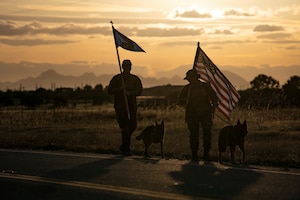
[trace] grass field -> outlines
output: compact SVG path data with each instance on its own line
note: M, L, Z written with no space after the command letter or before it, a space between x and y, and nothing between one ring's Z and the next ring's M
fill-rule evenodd
M118 150L121 140L120 130L115 119L113 107L111 104L95 107L54 109L41 108L36 110L14 109L1 108L0 113L0 148L36 149L43 150L53 150L83 152L104 153L119 154ZM246 164L267 165L271 166L292 167L300 167L300 109L251 110L241 110L237 108L232 114L232 123L236 124L237 118L243 122L246 118L248 125L248 133L245 144L246 150ZM138 127L132 138L132 153L135 155L142 155L144 148L142 142L134 139L146 126L153 124L157 121L164 119L166 128L165 143L165 154L167 158L184 159L190 159L190 154L188 132L184 119L184 109L180 107L169 109L138 109ZM212 143L211 156L217 162L218 149L217 144L218 134L221 128L227 124L215 116L212 137ZM154 144L150 149L150 153L154 156L160 156L160 151L159 144ZM229 161L229 148L223 155L224 162ZM241 154L239 149L236 153L237 161Z

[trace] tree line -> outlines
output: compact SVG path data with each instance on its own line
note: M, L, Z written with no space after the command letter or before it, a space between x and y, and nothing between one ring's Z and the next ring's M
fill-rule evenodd
M107 92L107 87L104 88L100 83L94 87L87 85L82 88L58 88L54 90L39 88L33 91L12 90L0 91L0 106L3 107L18 105L33 109L43 105L48 105L53 107L74 106L81 104L85 104L100 105L107 102L113 102L113 98ZM241 98L238 105L245 108L261 107L268 108L293 106L298 108L300 105L300 76L293 76L281 87L278 81L270 76L260 74L250 82L251 87L247 89L239 91ZM155 101L155 96L160 97L158 102L166 104L176 104L177 100L177 96L182 87L167 85L167 86L158 88L156 87L151 89L149 88L144 90L144 95L151 96L151 101ZM165 100L162 102L161 95L163 92Z
M265 107L269 108L280 107L288 107L293 106L300 107L300 76L292 76L285 84L280 87L279 81L278 81L270 76L265 75L261 74L256 77L250 82L251 87L245 90L239 91L241 98L238 105L245 107Z
M71 88L64 88L64 87L53 90L43 88L39 88L34 91L9 90L5 91L7 92L0 91L0 105L5 107L6 106L14 106L16 105L25 106L29 108L35 108L42 105L48 105L54 107L54 108L68 106L75 106L78 104L87 104L100 105L104 103L104 102L108 102L112 101L111 97L107 93L106 89L100 83L93 88L91 85L86 85L82 88L79 87L75 89Z

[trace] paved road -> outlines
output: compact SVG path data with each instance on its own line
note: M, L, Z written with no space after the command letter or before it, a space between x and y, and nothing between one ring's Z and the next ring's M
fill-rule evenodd
M146 159L136 156L128 158L115 155L89 154L79 154L56 152L9 150L0 149L0 193L1 199L77 199L200 199L285 199L300 199L300 169L288 169L268 168L253 166L241 166L221 165L217 163L192 163L188 161L151 159Z

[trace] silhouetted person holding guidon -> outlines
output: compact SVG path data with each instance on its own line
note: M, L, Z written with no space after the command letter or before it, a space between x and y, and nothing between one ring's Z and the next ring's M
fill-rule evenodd
M190 134L189 136L190 142L190 146L192 153L192 161L199 161L198 155L199 145L199 129L201 124L203 131L203 149L204 147L203 160L207 161L211 159L209 153L211 146L211 133L213 121L212 120L214 111L217 106L217 98L216 94L212 88L208 83L202 82L199 80L200 76L195 69L187 71L185 79L190 83L184 87L179 95L179 99L186 107L185 117Z
M137 126L137 117L136 119L137 112L137 108L136 97L141 95L143 89L141 81L137 76L130 73L132 64L130 60L123 60L122 66L123 72L120 74L114 76L111 80L108 87L108 93L114 95L114 107L117 119L119 126L122 130L122 143L119 149L124 156L131 156L130 146L132 133L134 132Z

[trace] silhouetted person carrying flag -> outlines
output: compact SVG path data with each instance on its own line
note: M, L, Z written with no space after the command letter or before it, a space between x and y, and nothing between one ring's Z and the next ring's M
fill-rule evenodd
M108 87L108 93L114 95L114 107L117 119L119 126L122 130L122 143L119 149L124 156L131 156L130 146L132 133L134 132L137 126L137 120L136 116L137 112L137 106L136 97L141 95L143 89L141 81L137 76L130 73L132 64L130 60L123 60L122 66L123 72L114 76L111 80Z
M217 106L217 98L216 94L209 84L198 80L200 77L196 70L192 69L192 70L187 71L185 79L189 82L182 90L179 96L179 99L183 105L184 103L186 107L185 117L190 134L189 136L190 142L190 146L192 153L192 161L199 161L198 155L199 145L199 129L201 124L203 131L203 147L204 149L203 160L209 161L210 159L209 151L211 147L211 131L213 122L212 120L214 111Z

